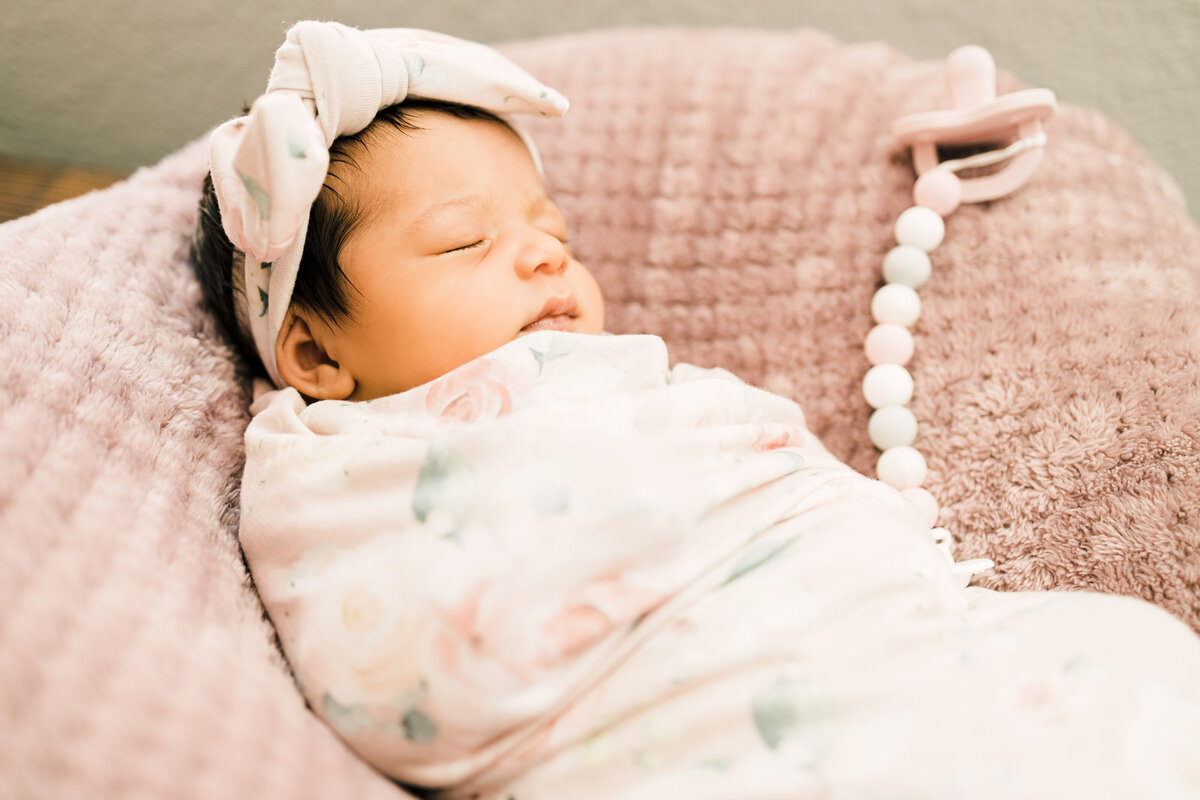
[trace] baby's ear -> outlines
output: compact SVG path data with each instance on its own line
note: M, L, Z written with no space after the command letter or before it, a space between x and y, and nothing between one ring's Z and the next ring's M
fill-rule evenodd
M310 323L304 312L298 312L293 308L288 310L279 336L276 343L276 355L278 370L281 378L304 395L318 400L345 399L354 391L356 384L352 375L336 361L330 357L328 346L334 334L328 327L315 319Z

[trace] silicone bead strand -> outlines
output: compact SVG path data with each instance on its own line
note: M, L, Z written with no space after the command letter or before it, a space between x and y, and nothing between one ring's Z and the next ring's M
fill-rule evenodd
M910 328L921 314L921 301L917 291L931 276L930 252L940 245L945 235L944 217L956 210L963 194L957 176L946 170L932 170L919 177L913 192L916 204L901 213L894 227L897 244L885 255L882 271L885 283L872 297L871 312L876 324L864 340L864 352L872 365L864 377L862 387L865 400L874 409L868 425L869 438L880 451L876 471L879 479L901 492L925 522L939 551L947 558L955 574L966 584L973 573L990 568L993 563L983 558L955 564L951 550L949 530L937 526L940 510L936 498L922 486L927 476L926 458L914 447L919 424L908 406L914 390L914 381L906 366L913 356L914 343Z

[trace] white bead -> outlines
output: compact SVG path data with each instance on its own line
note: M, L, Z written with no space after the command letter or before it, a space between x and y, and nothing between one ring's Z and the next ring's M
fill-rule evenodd
M883 323L872 328L864 339L864 353L872 365L891 363L905 365L909 362L913 354L915 345L912 335L906 327L889 323Z
M927 469L925 459L918 450L908 446L895 446L883 452L877 462L877 474L880 480L899 490L920 486L925 480Z
M933 250L942 242L945 230L943 219L934 210L921 206L913 206L901 213L895 225L895 237L898 243L914 246L926 252Z
M882 364L870 368L863 379L863 391L864 397L870 406L877 409L885 406L904 405L911 399L914 388L913 377L904 367L893 364Z
M878 449L883 450L902 445L911 445L916 437L918 426L915 416L909 409L901 405L890 405L879 408L870 417L868 429L870 439Z
M921 309L920 298L912 287L902 283L888 283L879 289L873 297L871 304L872 315L877 323L891 323L909 327L918 319Z
M886 282L905 284L915 289L923 285L929 278L931 271L931 263L928 254L923 250L908 244L902 244L892 248L885 257L883 265L883 275Z

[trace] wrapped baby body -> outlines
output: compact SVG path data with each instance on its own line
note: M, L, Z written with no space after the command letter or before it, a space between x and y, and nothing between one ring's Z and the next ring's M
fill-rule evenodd
M1200 641L1182 622L1141 601L1084 593L1001 594L959 587L915 511L897 492L838 463L806 429L800 408L788 400L748 386L724 371L670 364L657 337L542 332L521 338L424 386L376 401L305 403L292 388L267 395L248 429L241 538L254 578L304 695L317 713L372 765L406 784L442 788L447 798L841 798L1200 797Z

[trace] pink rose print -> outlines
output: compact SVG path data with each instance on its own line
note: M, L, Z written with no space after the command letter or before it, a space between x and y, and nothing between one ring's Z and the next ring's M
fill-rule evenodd
M487 359L478 359L457 369L437 380L430 386L426 399L426 410L441 421L468 423L498 418L511 412L511 397L506 384L507 376L503 367Z
M753 426L756 430L755 437L750 444L750 448L755 452L762 453L784 447L801 445L804 438L804 431L794 426L776 423L760 424Z
M614 622L605 614L592 606L574 606L563 609L546 624L544 632L547 637L540 662L546 665L552 665L579 654L612 630Z
M546 670L558 668L575 660L619 627L631 625L665 599L662 592L626 581L618 573L595 576L562 599L544 616L520 605L520 600L501 599L496 592L505 590L505 585L483 581L465 592L454 605L441 608L438 618L440 630L432 642L434 655L440 672L445 675L464 676L485 665L498 664L519 680L534 681ZM529 628L529 620L540 618L534 629Z
M1068 715L1063 701L1066 694L1060 686L1055 686L1049 679L1035 679L1017 687L1016 700L1017 709L1024 712L1030 717L1049 727L1061 725L1067 722Z
M598 576L578 589L570 599L548 620L543 629L542 645L534 663L541 668L550 667L573 659L604 638L616 627L631 624L663 601L664 595L660 592L625 581L619 573Z

